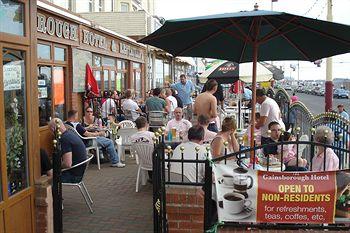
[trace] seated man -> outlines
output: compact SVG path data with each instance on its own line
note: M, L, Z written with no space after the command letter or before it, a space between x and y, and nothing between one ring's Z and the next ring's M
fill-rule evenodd
M206 149L202 144L204 136L204 130L202 126L197 125L192 127L188 130L188 142L182 143L176 147L173 153L172 159L181 159L182 150L179 148L184 147L183 154L183 158L186 160L195 160L197 152L196 150L197 146L199 148L198 155L198 160L206 160L207 155L208 153ZM171 162L170 167L170 171L178 174L182 174L190 180L190 182L196 182L196 163L188 163L184 162L183 171L182 170L182 166L180 162ZM205 176L205 167L204 163L198 163L198 182L202 181Z
M135 121L140 114L141 112L141 110L138 105L133 99L132 101L132 92L129 88L127 91L126 89L125 95L126 99L124 100L122 104L122 108L123 110L127 110L131 112L132 120Z
M271 132L270 137L265 140L267 141L263 144L266 144L275 143L279 141L281 134L281 132L282 128L278 122L277 122L274 121L269 123L268 128ZM263 148L263 152L265 156L270 155L277 155L278 153L278 146L276 145L271 145L267 146L264 146Z
M59 130L62 134L60 139L62 154L62 168L69 168L87 159L86 149L84 144L80 138L74 133L66 129L66 128L62 121L58 118L54 118L48 124L51 131L54 133L56 129L56 120L60 126ZM84 165L62 172L62 183L73 183L80 182L82 178L86 165Z
M130 137L132 143L148 143L152 144L154 143L153 141L154 133L149 131L148 130L149 126L145 117L141 116L136 119L135 123L138 130L139 131Z
M71 126L75 128L79 134L83 137L96 137L96 140L99 146L106 149L110 157L112 162L111 167L116 167L120 168L125 167L125 164L121 163L118 155L115 149L114 144L112 140L105 137L104 138L105 133L104 131L94 132L88 132L78 121L78 112L75 110L70 110L68 113L68 117L66 123Z
M174 112L175 118L169 121L166 126L165 134L168 135L169 132L171 132L172 128L176 128L176 132L179 132L179 136L185 139L187 139L187 133L190 127L192 127L192 123L189 121L185 119L183 119L183 112L182 108L178 107L174 109Z
M134 134L130 137L131 142L134 143L148 143L153 145L154 143L153 138L155 133L148 131L149 126L145 117L141 116L136 119L135 123L138 130L138 132ZM151 182L152 178L152 171L148 171L149 179Z

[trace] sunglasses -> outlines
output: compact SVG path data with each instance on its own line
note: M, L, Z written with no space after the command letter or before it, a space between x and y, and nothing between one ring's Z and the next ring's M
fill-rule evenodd
M94 111L85 111L88 113L92 113Z

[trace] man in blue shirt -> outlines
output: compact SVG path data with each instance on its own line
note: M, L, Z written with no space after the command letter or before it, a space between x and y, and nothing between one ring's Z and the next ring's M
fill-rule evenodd
M177 83L172 85L171 87L177 90L178 94L178 95L183 103L184 107L187 106L187 116L189 119L189 121L192 117L192 96L191 98L192 91L193 93L195 89L193 84L189 79L188 81L185 74L181 74L180 77L180 82Z

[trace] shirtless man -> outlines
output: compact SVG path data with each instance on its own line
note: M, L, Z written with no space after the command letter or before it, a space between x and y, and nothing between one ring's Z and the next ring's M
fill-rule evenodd
M211 79L206 84L206 91L198 95L196 99L195 98L194 110L194 114L198 116L202 115L209 117L210 123L207 129L213 132L218 132L218 130L217 126L215 122L215 118L217 117L217 102L216 98L213 94L217 91L218 84L215 80Z

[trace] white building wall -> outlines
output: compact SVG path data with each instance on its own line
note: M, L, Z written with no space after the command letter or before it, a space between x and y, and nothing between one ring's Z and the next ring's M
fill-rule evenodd
M123 35L130 36L143 36L147 34L146 15L145 11L140 11L136 12L107 12L85 13L81 13L82 17L83 17L111 30L112 30Z

